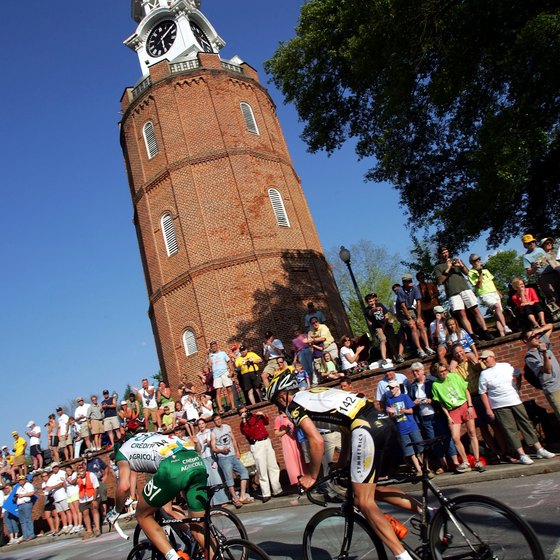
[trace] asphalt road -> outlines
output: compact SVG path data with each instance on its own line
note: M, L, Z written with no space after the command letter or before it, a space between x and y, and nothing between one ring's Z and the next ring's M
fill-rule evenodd
M480 482L470 482L461 486L459 477L456 485L445 487L446 494L473 493L489 495L511 506L530 523L537 533L546 552L546 557L552 560L560 560L560 472L527 477ZM276 502L277 508L255 511L241 511L241 517L248 531L250 539L263 547L274 560L299 560L303 557L301 545L303 530L308 519L318 510L318 506L302 505L292 505L293 499L283 498ZM39 538L31 543L0 548L0 560L88 560L105 559L124 560L131 548L130 544L111 532L91 541L83 542L78 538L53 539ZM383 508L390 514L390 508Z

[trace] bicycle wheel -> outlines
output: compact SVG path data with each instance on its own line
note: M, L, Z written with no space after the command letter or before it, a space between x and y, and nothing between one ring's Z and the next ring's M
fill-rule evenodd
M134 531L133 538L133 546L143 543L149 543L149 539L145 534L140 525L141 524L137 524ZM178 535L180 539L180 537L170 525L162 527L165 533L173 548L177 549Z
M219 545L214 558L218 560L270 560L269 556L257 545L244 539L231 539L222 544Z
M319 512L312 517L305 528L303 539L303 551L305 560L328 560L342 558L349 560L371 560L377 558L381 560L386 560L387 556L383 545L381 541L370 528L366 521L360 516L352 514L353 524L348 525L349 518L344 512L336 508L329 508Z
M237 515L225 508L218 506L212 506L210 509L210 516L212 525L216 531L227 540L236 539L242 539L247 540L248 538L247 532L242 522Z
M510 508L491 498L479 495L465 495L455 498L450 509L453 519L443 507L436 514L430 525L429 541L434 560L468 559L515 560L544 560L544 553L536 535L530 526Z
M164 560L164 556L149 542L146 541L139 544L135 545L127 557L127 560Z

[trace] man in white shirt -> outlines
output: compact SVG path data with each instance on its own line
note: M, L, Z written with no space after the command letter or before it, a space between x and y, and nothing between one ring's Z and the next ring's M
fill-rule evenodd
M526 445L535 447L537 459L551 459L556 455L548 451L538 442L537 436L518 393L521 382L520 372L515 370L509 363L497 363L493 350L483 350L478 359L485 364L486 368L481 372L479 380L479 393L485 406L487 414L491 419L495 418L502 428L510 448L516 449L519 454L521 463L527 465L534 462L524 451L518 432L522 432ZM516 376L516 385L512 382Z
M75 399L78 405L75 410L74 415L78 434L84 441L88 450L91 446L90 439L89 419L91 414L91 405L88 403L84 403L84 397L80 396ZM81 445L76 450L75 459L80 456Z
M58 407L56 411L58 415L58 426L59 448L59 455L62 449L64 456L64 460L67 461L71 460L73 456L72 442L69 433L69 428L68 424L69 418L63 411L62 407Z
M55 508L59 516L62 527L60 531L56 534L62 534L69 533L73 528L71 515L67 501L66 484L66 474L60 468L58 462L51 463L52 473L48 479L43 490L46 493L52 492Z
M32 458L33 463L33 467L35 471L43 467L43 458L40 439L41 437L41 428L34 423L33 419L26 424L28 429L26 433L29 438L30 454Z

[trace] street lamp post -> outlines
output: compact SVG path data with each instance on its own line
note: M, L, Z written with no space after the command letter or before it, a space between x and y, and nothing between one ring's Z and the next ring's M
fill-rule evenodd
M368 320L366 307L351 266L351 254L349 250L343 246L341 246L339 253L340 258L348 268L349 273L361 308L362 312L364 316L369 333L371 342L375 341L375 334L369 321Z

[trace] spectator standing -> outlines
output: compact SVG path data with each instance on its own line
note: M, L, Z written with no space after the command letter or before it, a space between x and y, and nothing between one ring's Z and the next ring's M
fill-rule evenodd
M98 489L98 504L101 510L101 514L105 517L107 509L107 480L109 472L109 467L102 459L91 454L87 454L85 458L87 459L86 470L89 472L94 474L99 484Z
M263 503L269 501L272 495L277 496L284 495L279 479L280 471L272 445L267 428L269 424L269 417L260 411L254 414L248 412L246 408L242 407L238 411L241 418L240 431L247 439L250 445L250 449L254 456L260 485Z
M233 389L233 379L235 375L232 363L227 353L223 350L219 350L217 341L213 341L210 345L208 360L208 364L213 376L213 384L216 390L216 398L220 414L224 412L223 397L225 396L227 402L232 410L235 408Z
M267 388L269 384L269 380L274 376L276 371L278 368L278 358L284 358L285 354L285 349L283 344L280 339L276 338L271 331L266 331L264 335L265 339L262 346L263 352L263 358L266 363L261 375L264 387Z
M462 462L456 468L456 473L463 473L471 470L465 449L461 441L461 434L462 424L466 425L471 447L475 460L475 467L480 473L485 470L479 456L479 445L477 437L475 424L476 414L468 388L468 382L456 373L448 371L447 363L435 362L432 367L437 379L432 386L433 399L439 402L448 420L452 438Z
M436 266L434 270L434 275L437 280L438 284L443 285L453 314L457 316L460 323L469 335L473 336L473 330L466 311L468 310L474 315L476 322L482 331L481 335L484 340L494 340L493 334L489 333L484 318L480 312L476 297L464 275L468 275L468 270L460 258L455 257L451 258L449 250L445 245L439 248L439 253L441 257L441 261Z
M141 388L135 387L133 388L142 403L142 412L144 419L144 423L146 431L149 431L150 420L155 429L157 425L157 404L155 386L150 385L147 378L143 378L141 382Z
M281 439L282 451L290 483L295 488L298 484L298 479L304 472L304 464L301 452L295 433L295 427L289 419L284 411L281 411L275 420L274 427L274 434Z
M482 264L482 260L480 256L476 254L471 254L469 260L471 267L468 273L468 278L474 289L475 294L486 307L493 312L496 322L496 326L501 337L512 333L506 322L502 308L501 299L501 295L498 291L493 281L494 277L492 273Z
M116 395L110 395L109 390L103 390L103 399L101 404L104 414L104 429L108 436L110 441L110 446L114 445L115 441L119 439L120 425L118 416Z
M383 378L382 377L378 382L376 390L376 402L377 400L382 411L384 410L388 389L388 384L390 381L397 380L399 384L401 393L408 394L410 390L410 383L408 379L404 374L398 373L394 370L387 370Z
M208 428L205 419L199 418L197 422L198 431L196 438L200 447L199 453L205 465L208 476L208 486L223 484L222 478L218 469L218 464L211 447L212 439L212 431ZM221 489L214 494L211 501L212 505L219 505L229 502L225 490Z
M71 465L65 467L66 478L65 483L66 481L67 502L69 506L69 521L73 526L69 533L77 533L83 530L82 519L82 514L79 508L79 489L77 481L77 473Z
M439 361L446 361L447 351L448 351L447 340L449 334L446 327L446 314L445 309L441 306L435 306L433 310L435 318L429 325L429 333L432 346L436 349L437 356Z
M102 406L98 401L97 395L91 395L90 413L89 417L90 429L93 440L90 449L93 451L101 450L102 445L101 441L104 430L104 415Z
M13 490L12 484L4 484L3 493L2 512L7 536L9 540L7 544L12 545L21 542L22 538L18 538L19 527L18 524L18 517L8 510L8 500Z
M526 251L523 257L523 264L527 274L528 278L534 277L548 302L554 302L557 307L560 303L560 276L554 267L556 260L551 260L551 256L542 248L537 246L537 241L532 234L527 234L522 236L522 241Z
M392 380L388 384L390 395L386 399L386 411L396 424L399 434L401 450L406 459L411 461L417 475L422 476L421 464L423 449L421 442L422 438L419 427L414 419L414 403L408 395L400 393L400 386L398 380Z
M311 346L319 344L323 344L323 353L329 353L332 359L338 357L338 349L330 330L325 324L319 322L318 317L312 317L310 320L311 328L308 334L308 342ZM318 359L314 359L317 366L318 364Z
M74 413L74 419L75 419L77 435L84 440L87 450L91 447L90 437L89 420L91 413L91 405L85 402L83 396L76 397L77 406ZM81 445L77 447L77 453L75 453L75 458L80 457L80 451L82 446Z
M373 293L366 295L365 300L367 305L366 318L370 325L375 331L379 344L381 359L381 367L384 368L390 366L387 356L387 344L390 335L394 339L394 332L392 332L392 328L389 309L383 304L379 302L377 294ZM391 332L387 332L389 328Z
M50 475L46 472L41 473L41 486L44 497L44 507L43 516L49 527L49 531L46 535L58 533L60 527L59 523L60 523L58 515L55 508L53 496L52 497L53 492L46 491L45 488Z
M59 444L58 425L55 414L50 414L46 423L45 426L47 428L48 446L51 452L51 459L57 462L60 462L59 453Z
M14 438L13 459L13 464L12 477L15 481L16 473L26 475L27 473L27 467L25 459L25 450L27 446L27 443L23 437L21 437L17 431L12 431L12 437Z
M435 353L429 345L427 334L422 313L421 293L417 286L413 285L412 275L408 273L402 275L402 287L396 288L396 313L397 319L403 327L402 333L410 337L417 350L417 354L420 359L424 359L429 355L434 355ZM398 361L404 361L404 340L402 335L399 342ZM425 351L421 348L423 343Z
M505 363L497 363L494 352L485 349L481 354L480 359L485 362L486 368L482 371L479 381L479 392L486 407L487 414L491 417L495 416L502 429L510 447L518 452L520 462L525 465L533 464L533 460L526 454L519 437L521 431L526 445L535 447L537 459L548 459L556 456L547 450L540 444L532 424L522 403L513 381L515 375L517 390L520 386L521 382L520 372L516 372L512 365Z
M230 426L224 423L220 414L215 414L214 419L215 426L212 431L211 440L211 449L217 458L220 467L224 476L225 483L228 487L233 503L236 508L241 508L244 504L254 500L247 494L247 483L249 479L249 474L247 470L240 460L240 451L236 439ZM240 495L238 496L235 490L233 476L233 472L237 473L240 479Z
M326 318L323 312L316 308L314 302L309 302L307 305L307 312L304 317L304 325L308 332L312 328L311 319L315 316L319 321L319 322L323 324L326 322Z
M66 482L66 476L64 472L62 472L58 463L55 462L51 464L52 471L43 490L52 494L54 505L62 526L58 534L67 534L73 529L72 522L67 501Z
M156 399L158 404L157 419L157 425L160 429L163 423L162 418L165 412L165 409L169 410L173 410L174 406L174 401L172 395L171 389L169 387L164 381L160 381L156 395Z
M88 540L101 534L100 529L100 521L98 497L98 493L99 483L94 473L87 471L84 463L79 463L77 467L77 472L78 476L77 480L79 491L79 507L83 517L83 521L86 531L81 540Z
M18 508L18 514L22 530L23 542L27 542L36 538L33 528L32 511L35 494L34 486L28 481L25 475L21 474L17 477L18 485L16 488L16 501Z
M439 306L439 292L435 283L426 281L426 274L422 271L419 271L416 275L416 279L418 283L417 286L421 294L421 310L425 325L428 325L436 318L433 311L434 307Z
M294 350L294 363L298 361L303 365L303 369L311 375L313 372L313 363L312 352L308 342L307 334L308 330L304 331L298 327L294 327L294 338L292 339L292 343Z
M35 424L34 420L30 420L27 424L28 429L26 433L29 438L30 454L32 459L34 471L37 471L43 467L43 455L41 447L41 428Z
M262 385L262 379L259 373L259 365L263 362L262 358L255 353L248 350L246 346L241 345L239 349L240 353L235 362L235 366L239 373L241 387L246 396L246 400L252 404L262 401L261 389Z
M526 367L530 369L537 378L546 397L558 420L560 420L560 366L558 361L552 350L549 336L552 331L552 325L544 325L546 326L528 332L523 335L523 340L527 347L527 352L525 356L525 361Z

